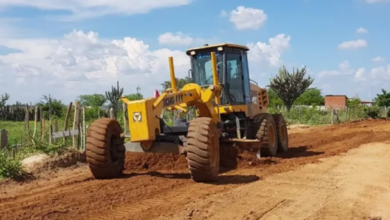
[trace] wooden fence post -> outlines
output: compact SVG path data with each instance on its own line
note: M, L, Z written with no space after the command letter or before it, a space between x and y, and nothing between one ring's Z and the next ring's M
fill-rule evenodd
M110 108L109 111L110 118L114 118L114 112L113 108Z
M44 141L45 131L45 121L43 115L43 110L41 106L39 109L40 124L41 130L41 141Z
M122 104L123 113L124 129L124 134L127 135L128 127L128 123L126 118L126 114L127 104L125 103Z
M50 93L49 95L49 145L51 145L53 140L52 135L53 131L52 120L52 113L51 100Z
M35 106L34 113L34 127L33 136L35 139L37 130L38 114L38 106Z
M29 126L30 128L29 123L30 119L29 118L30 113L29 111L29 107L30 106L26 105L25 116L25 131L28 135L29 133L29 129L30 131Z
M3 128L0 132L0 149L2 149L8 146L8 131L4 129Z
M334 124L334 109L331 109L331 124Z
M81 106L79 109L80 120L79 121L79 150L82 150L84 147L84 120L81 119L83 119L84 107L85 106Z
M83 133L82 139L82 143L83 141L82 146L83 147L82 150L85 151L86 149L86 127L85 112L85 107L82 107L82 135Z
M44 141L45 139L46 126L45 125L45 120L43 117L41 120L41 141Z
M64 132L67 131L69 124L69 120L72 108L73 103L71 101L70 104L69 103L67 111L64 124L64 128L63 130ZM66 138L64 135L63 139L63 143L66 144Z
M58 119L55 119L54 122L54 132L58 132L59 130L59 124ZM58 140L57 142L57 139L53 139L54 144L57 144Z
M74 136L72 137L73 145L74 148L78 148L78 141L77 141L80 136L79 123L79 118L80 120L79 113L80 113L79 102L77 101L74 102L75 104L74 118L73 125L73 130L78 130L79 132L77 136L78 137Z

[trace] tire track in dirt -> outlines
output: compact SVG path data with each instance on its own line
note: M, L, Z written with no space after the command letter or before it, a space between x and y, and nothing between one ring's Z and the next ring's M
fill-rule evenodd
M121 219L128 219L129 216L137 216L143 219L157 217L162 213L155 212L156 206L160 210L173 211L179 207L172 206L171 200L177 203L186 204L193 201L193 197L187 194L190 192L196 192L196 197L198 200L206 197L214 193L217 193L225 191L231 185L248 183L256 181L260 178L254 175L221 175L217 183L209 184L205 184L201 183L197 184L186 184L169 191L154 194L152 197L139 201L133 201L126 204L122 204L112 208L112 212L101 211L96 215L95 219L108 219L112 220ZM183 173L182 177L189 180L190 176ZM147 212L149 211L153 211L155 213ZM187 195L189 196L182 196Z
M186 161L183 157L169 155L133 154L128 154L126 163L129 169L124 178L108 180L96 180L92 179L87 167L80 168L80 173L76 174L69 172L58 172L55 182L49 175L44 179L33 180L29 183L19 184L11 183L4 185L0 185L0 219L95 219L99 217L107 219L152 219L161 216L169 217L177 213L179 208L204 200L217 193L222 193L246 184L271 175L295 169L309 163L316 163L319 159L339 154L365 143L387 140L390 134L389 121L381 120L370 120L340 125L300 129L297 133L290 134L290 151L274 158L264 158L259 162L254 155L242 154L238 161L239 169L230 171L222 175L218 184L198 184L189 179ZM273 203L278 210L291 204L293 196L284 203L279 200ZM258 190L259 197L272 197L278 192ZM285 184L293 186L300 184L295 181L289 181ZM234 200L251 194L235 195ZM144 173L147 166L150 171L162 171L160 172ZM322 186L319 182L317 187L313 185L313 189ZM212 202L211 206L216 206L217 202ZM306 178L315 178L308 174ZM68 177L73 180L66 181Z
M390 200L390 172L388 168L390 164L390 143L372 143L350 151L344 155L324 159L322 163L314 164L309 164L299 169L271 176L264 180L245 185L211 196L205 200L184 206L181 210L172 215L157 219L184 219L190 217L194 219L213 219L217 220L232 219L243 219L247 220L264 219L364 219L371 219L375 217L389 217L388 209L383 205L376 209L376 205Z

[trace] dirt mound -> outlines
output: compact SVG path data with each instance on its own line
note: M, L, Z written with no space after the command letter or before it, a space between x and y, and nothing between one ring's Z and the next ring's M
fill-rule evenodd
M77 162L82 161L83 161L80 157L80 153L77 151L71 151L55 157L51 157L48 155L44 154L40 154L32 156L23 160L22 163L25 171L30 174L37 174L42 172L51 170L59 168L63 168L71 166L77 164Z
M188 166L186 157L184 155L170 154L156 154L140 153L126 152L125 169L128 171L159 171L182 172L188 172ZM241 150L235 146L231 145L221 145L220 150L220 173L226 172L233 169L240 168L246 168L255 166L263 164L268 164L272 163L272 160L268 158L263 158L260 160L256 157L255 153L250 152Z
M379 134L373 134L367 133L367 128L389 123L390 120L382 119L369 119L365 120L358 120L340 124L312 127L305 126L304 128L310 128L303 130L301 125L294 128L300 131L289 133L290 146L290 150L275 157L263 157L259 160L253 152L243 151L232 145L225 144L220 146L221 155L220 164L220 169L222 173L237 168L246 168L272 165L283 159L297 157L306 157L315 156L318 158L329 156L329 154L324 155L324 146L338 142L345 144L347 148L342 148L338 151L330 153L332 155L344 152L354 146L358 146L362 144L375 141L375 139L383 140L383 133ZM186 157L175 154L158 154L136 153L127 152L125 166L126 170L133 171L158 171L187 172L188 168ZM329 146L329 148L339 148L339 146ZM317 148L321 147L321 151Z
M179 171L187 169L187 161L185 157L181 155L164 153L159 154L147 153L140 153L126 152L125 169L131 171L141 171L145 170L152 171L162 170L171 171Z

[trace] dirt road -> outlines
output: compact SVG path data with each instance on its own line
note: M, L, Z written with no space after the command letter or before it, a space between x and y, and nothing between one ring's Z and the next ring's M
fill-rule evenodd
M364 145L357 149L352 150L346 154L332 158L322 159L323 163L306 165L302 168L292 171L271 176L261 181L241 186L231 190L211 196L205 199L181 208L182 211L161 219L184 219L189 215L196 219L314 219L358 219L371 218L380 216L384 219L390 219L390 172L388 168L390 164L390 144L375 143Z
M35 180L25 183L6 182L0 183L0 219L169 219L369 219L380 215L384 219L390 218L390 190L390 141L390 125L390 121L380 120L371 120L341 125L291 129L290 142L291 148L289 152L274 158L263 158L260 162L253 157L245 154L238 158L238 169L222 173L220 181L214 184L200 184L192 182L187 172L185 159L169 155L148 155L128 154L127 161L128 169L124 178L112 180L94 180L85 165L42 174Z

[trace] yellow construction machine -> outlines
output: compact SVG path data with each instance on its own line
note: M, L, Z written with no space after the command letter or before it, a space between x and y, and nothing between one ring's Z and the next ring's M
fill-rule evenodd
M256 153L259 159L261 154L272 156L288 150L288 137L285 119L282 114L269 114L267 108L269 104L268 94L266 90L250 79L249 73L247 53L250 49L245 46L224 43L215 45L207 45L197 48L193 48L186 51L191 60L191 67L189 72L192 82L185 85L179 90L176 85L173 58L169 57L171 88L161 93L160 97L134 101L130 101L124 97L120 98L127 106L128 123L130 132L130 141L125 144L125 137L118 121L110 118L101 118L93 122L88 129L86 151L87 162L94 177L99 179L119 177L123 170L126 151L152 153L176 153L183 154L187 157L189 170L193 180L197 182L210 182L218 180L220 159L220 143L230 142L246 150ZM189 108L196 109L196 117L188 122L184 120L171 126L167 125L160 116L163 110L178 110L186 113Z

